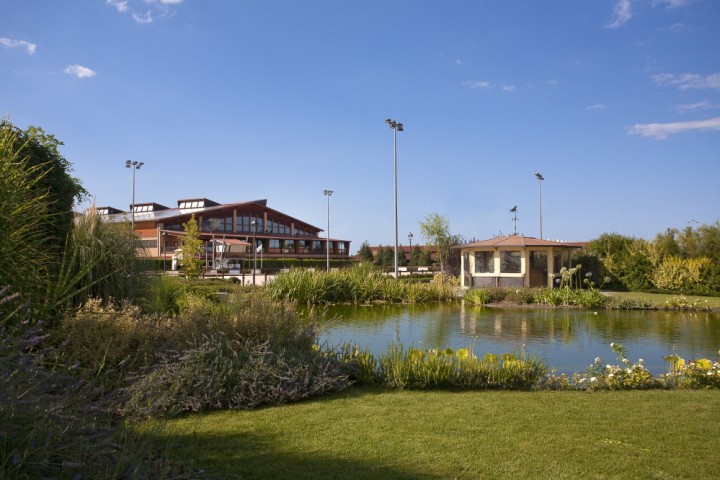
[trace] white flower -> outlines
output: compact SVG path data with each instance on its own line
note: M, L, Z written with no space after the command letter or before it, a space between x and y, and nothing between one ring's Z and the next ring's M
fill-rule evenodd
M597 378L593 376L593 377L590 378L590 382L596 382L597 380Z
M611 369L612 367L612 365L608 364L606 365L606 369Z
M644 362L645 361L641 358L639 358L638 362L639 364L643 364Z
M608 378L614 378L614 374L610 373L608 376Z
M614 347L615 345L614 341L613 343L610 344L611 347Z
M601 359L600 361L600 357L596 357L595 359L595 363L600 363Z

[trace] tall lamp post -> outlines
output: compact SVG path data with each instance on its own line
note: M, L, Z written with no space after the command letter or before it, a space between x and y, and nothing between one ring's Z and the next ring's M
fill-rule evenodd
M333 190L329 190L325 189L323 194L327 196L327 231L326 242L327 264L327 271L330 272L330 261L329 257L330 247L330 197L334 192Z
M541 241L543 239L542 224L542 200L541 187L541 183L544 179L544 178L540 173L536 173L535 175L538 181L539 195L539 217L540 233L540 237Z
M253 285L257 284L256 283L256 275L257 257L256 238L257 224L254 218L251 222L253 229L253 272L252 279L253 277Z
M395 278L398 279L398 218L397 195L397 131L403 132L404 128L403 124L389 118L385 120L385 121L394 132L394 202L395 224L394 267Z
M409 252L410 257L408 259L408 263L406 264L410 265L412 263L410 263L412 259L412 243L413 235L411 231L408 235L409 244L410 254Z
M125 168L131 168L133 172L132 179L132 193L131 216L131 229L133 237L135 233L135 218L134 214L135 210L135 174L136 170L141 168L145 164L142 162L126 160Z

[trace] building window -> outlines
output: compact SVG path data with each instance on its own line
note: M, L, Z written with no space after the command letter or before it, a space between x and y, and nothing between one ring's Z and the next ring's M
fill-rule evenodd
M298 249L298 253L310 253L310 244L311 242L303 240L299 240L297 241Z
M153 249L158 247L158 243L156 239L152 239L154 240L141 240L141 244L143 248L153 248Z
M293 240L285 240L284 243L283 253L294 253L295 251L295 241Z
M501 257L500 255L501 263L500 269L501 273L521 273L521 253L518 251L501 251Z
M270 239L269 242L269 246L268 253L280 253L280 240L278 239Z
M315 253L319 253L323 252L322 244L321 241L317 240L313 241L312 242L312 252Z
M479 251L474 253L475 261L475 273L494 273L494 252L490 251Z
M337 246L338 254L346 255L346 246L345 242L337 242Z

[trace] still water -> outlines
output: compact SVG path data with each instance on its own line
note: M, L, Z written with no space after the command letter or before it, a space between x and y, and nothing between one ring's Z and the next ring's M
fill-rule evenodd
M322 333L320 340L334 346L349 342L380 356L394 340L416 348L464 348L471 346L478 357L488 353L499 354L524 349L529 354L535 353L548 365L561 373L584 372L597 356L605 363L619 364L609 346L613 342L621 343L627 349L631 362L642 358L650 371L656 375L667 371L667 364L662 357L676 353L684 358L717 358L720 347L720 313L649 311L591 311L552 309L479 307L453 303L449 304L408 306L334 306L328 308L326 315L335 318Z

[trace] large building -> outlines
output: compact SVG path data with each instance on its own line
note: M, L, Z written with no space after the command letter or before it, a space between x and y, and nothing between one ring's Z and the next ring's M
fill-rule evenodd
M230 204L221 204L205 198L177 200L177 207L170 208L156 203L143 203L131 205L127 213L111 207L97 207L96 211L112 222L134 222L136 235L140 240L148 256L155 258L171 258L181 244L181 239L185 234L183 225L194 215L200 229L200 239L206 242L208 255L207 266L213 268L225 266L229 263L253 257L252 245L255 244L255 254L267 258L326 259L329 253L329 259L349 259L350 241L321 237L322 229L268 207L266 199Z

